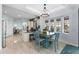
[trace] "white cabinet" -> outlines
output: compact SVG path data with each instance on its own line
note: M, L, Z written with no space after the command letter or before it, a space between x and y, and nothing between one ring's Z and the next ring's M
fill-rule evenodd
M29 33L25 32L23 32L22 35L23 39L25 42L29 41Z

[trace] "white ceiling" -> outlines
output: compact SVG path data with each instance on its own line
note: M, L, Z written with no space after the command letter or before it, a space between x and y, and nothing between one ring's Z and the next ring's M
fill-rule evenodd
M1 7L3 7L3 14L4 14L17 19L23 19L24 18L29 19L37 16L41 14L43 9L43 4L6 4L5 6L5 4ZM70 5L57 4L47 4L47 10L49 14L54 12L55 11L59 10L68 6ZM75 5L71 5L69 6L73 6Z

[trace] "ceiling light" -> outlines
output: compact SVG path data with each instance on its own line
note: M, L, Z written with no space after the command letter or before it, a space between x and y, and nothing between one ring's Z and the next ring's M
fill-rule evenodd
M4 11L5 15L7 12L8 11Z
M20 14L17 15L20 19L21 15Z
M46 4L44 4L44 8L42 13L41 16L44 17L48 17L49 15L46 8Z

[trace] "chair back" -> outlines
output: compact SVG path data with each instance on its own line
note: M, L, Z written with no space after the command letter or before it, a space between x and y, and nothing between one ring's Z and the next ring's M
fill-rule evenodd
M55 34L53 34L50 36L51 40L55 39Z
M58 33L55 33L55 40L58 40L59 38L60 33L56 32Z
M35 30L34 35L35 40L39 40L40 38L39 32L37 30L36 32Z

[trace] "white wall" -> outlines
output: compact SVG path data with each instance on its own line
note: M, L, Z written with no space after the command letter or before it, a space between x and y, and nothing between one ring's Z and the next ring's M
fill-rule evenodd
M0 50L2 47L2 5L0 3Z
M24 20L22 20L16 19L6 15L2 15L4 16L2 17L6 22L6 35L7 37L13 35L13 28L14 24L17 24L19 28L22 28L22 23L26 21Z
M10 17L6 15L3 15L3 18L6 22L6 35L7 37L13 35L13 18Z
M23 27L23 25L22 24L28 20L26 19L22 19L18 20L20 19L16 19L13 21L13 25L15 25L15 23L18 27L18 28L22 29Z

